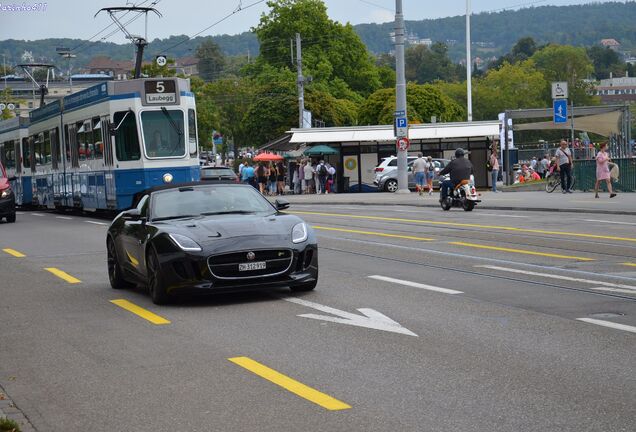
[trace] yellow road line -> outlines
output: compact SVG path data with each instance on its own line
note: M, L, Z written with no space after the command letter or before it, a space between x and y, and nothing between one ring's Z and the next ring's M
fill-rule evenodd
M320 226L312 226L312 228L319 230L335 231L342 232L367 235L372 235L384 237L398 238L405 239L423 241L432 241L435 239L421 237L402 235L392 234L377 232L356 230L336 228Z
M362 215L358 215L334 213L313 212L299 211L294 211L289 213L322 216L337 217L383 221L405 222L429 225L464 227L498 230L516 232L566 236L584 238L610 240L629 242L636 242L636 238L610 236L591 234L544 230L492 225L486 225L467 223L450 222L425 220L386 217Z
M636 263L631 263L625 262L627 263L623 263L621 264L625 266L636 267Z
M228 360L269 381L291 392L324 408L331 411L350 409L351 406L319 391L305 385L270 368L247 357L228 358Z
M114 300L110 300L110 302L128 311L141 317L154 324L159 325L170 324L171 322L164 318L134 304L124 299L118 299Z
M20 252L13 249L7 248L3 249L4 252L15 257L21 258L26 256L26 255Z
M81 283L81 280L78 279L74 277L63 271L56 268L45 268L45 270L64 280L69 283L74 284Z
M507 248L491 246L470 243L462 242L449 242L449 244L454 245L476 248L500 251L514 253L547 257L555 258L576 260L583 261L595 261L594 259L581 257L538 252L529 251L518 249Z

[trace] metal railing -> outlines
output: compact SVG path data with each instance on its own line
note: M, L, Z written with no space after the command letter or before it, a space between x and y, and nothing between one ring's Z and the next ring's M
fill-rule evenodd
M617 164L620 172L618 181L612 183L614 190L622 192L636 192L636 158L624 158L622 159L612 159L612 162ZM596 178L596 160L575 160L573 173L576 178L576 183L575 188L578 190L589 191L594 189ZM601 187L604 188L605 182L602 182Z

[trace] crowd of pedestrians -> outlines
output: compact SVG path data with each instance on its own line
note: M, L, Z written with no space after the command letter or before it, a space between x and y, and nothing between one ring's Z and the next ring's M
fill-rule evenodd
M323 160L313 162L308 159L297 161L292 176L293 194L328 194L335 191L334 186L335 183L336 169L328 163Z

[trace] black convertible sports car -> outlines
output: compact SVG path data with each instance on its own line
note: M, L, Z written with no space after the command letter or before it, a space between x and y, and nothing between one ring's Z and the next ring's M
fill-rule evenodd
M287 201L279 200L273 205L251 186L235 184L205 184L198 183L154 188L138 194L135 207L118 215L108 229L107 238L108 269L111 286L116 289L130 287L139 283L147 285L154 304L167 303L173 293L187 291L223 292L267 288L275 286L288 286L295 291L308 291L315 288L318 278L318 253L315 235L310 227L300 218L279 212L289 207Z

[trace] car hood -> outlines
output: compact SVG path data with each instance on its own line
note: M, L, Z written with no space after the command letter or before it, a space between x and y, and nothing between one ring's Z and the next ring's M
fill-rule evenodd
M156 227L164 231L186 235L201 244L206 244L215 241L241 237L255 238L260 237L276 237L290 241L292 228L296 224L303 221L294 215L274 215L266 216L244 215L223 215L219 216L202 217L193 219L157 223Z

